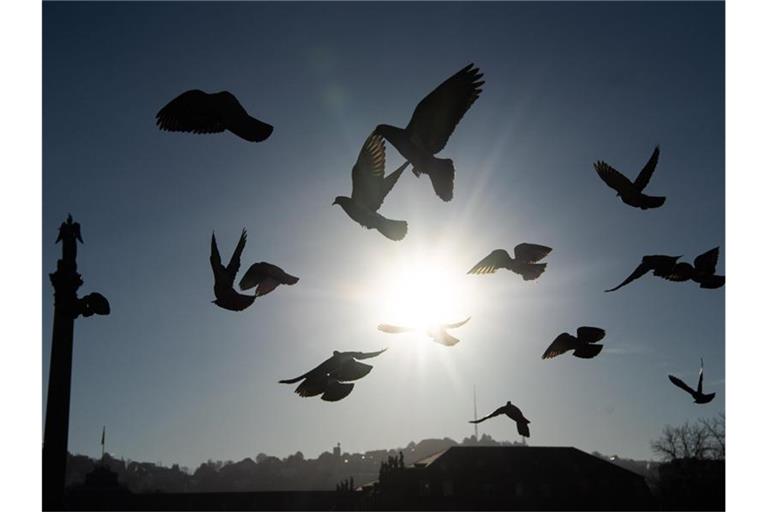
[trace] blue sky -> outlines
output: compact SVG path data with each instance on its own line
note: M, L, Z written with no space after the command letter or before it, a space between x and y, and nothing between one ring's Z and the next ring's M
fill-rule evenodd
M531 445L562 445L638 458L651 456L649 442L667 425L724 411L724 292L647 278L609 295L601 291L620 282L647 253L684 254L689 259L719 244L724 270L724 4L712 3L372 4L93 4L45 3L43 25L43 387L46 391L53 298L47 278L59 254L55 230L69 211L84 227L78 266L86 281L80 293L99 291L110 297L111 316L77 320L70 427L70 451L96 454L102 425L107 424L109 451L119 456L194 466L207 459L237 459L263 452L283 456L298 450L311 457L339 442L349 451L391 447L427 437L463 437L471 434L472 385L477 387L481 415L510 399L531 419ZM382 207L383 215L409 221L409 236L398 244L356 226L331 200L351 190L350 170L365 138L378 122L405 126L416 103L440 82L469 62L478 64L487 82L480 98L464 118L441 155L453 158L458 168L453 202L437 200L426 179L405 173ZM457 294L450 313L473 319L456 334L463 342L447 349L417 335L387 336L374 328L393 312L391 284L409 267L430 268L452 273ZM190 88L233 91L252 114L276 126L271 139L252 145L227 134L208 136L162 133L154 127L154 113L175 95ZM280 288L240 314L213 307L212 278L207 256L213 228L227 259L243 226L250 232L243 262L272 261L302 279L297 286ZM372 350L390 346L346 400L331 404L299 397L276 380L301 374L337 350ZM596 176L591 163L601 158L634 177L658 143L662 154L648 193L668 196L662 209L642 212L623 205ZM462 274L491 250L525 241L553 246L546 274L531 284L510 273L475 278ZM607 329L604 353L589 362L568 356L545 362L539 357L553 337L583 324ZM700 355L706 360L705 385L719 395L709 406L696 406L666 380L667 372L694 381ZM497 439L517 440L513 423L500 419L480 426ZM403 162L393 147L387 147L388 171Z

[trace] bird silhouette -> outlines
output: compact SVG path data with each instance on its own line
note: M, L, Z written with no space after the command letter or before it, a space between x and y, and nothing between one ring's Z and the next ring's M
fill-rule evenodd
M460 322L451 324L439 324L430 326L426 328L426 334L436 342L448 346L452 346L458 343L460 340L448 334L447 330L457 328L463 325L469 321L471 317L469 317ZM419 330L422 330L417 327L407 327L388 324L379 324L377 330L387 333L400 333Z
M595 343L605 338L605 330L600 328L594 327L582 326L577 329L577 334L575 337L565 332L558 335L545 351L542 356L542 359L548 359L553 358L570 350L573 350L573 356L586 359L593 358L601 352L603 345Z
M371 365L361 363L356 360L376 357L385 351L386 348L379 351L370 353L358 352L344 352L334 351L332 356L310 371L298 377L279 381L279 383L290 384L303 381L294 391L302 397L310 397L321 395L321 399L325 401L339 401L350 394L354 386L350 381L358 380L367 375L372 369Z
M619 196L624 203L634 207L638 207L642 209L657 208L663 205L666 198L659 196L649 196L642 193L642 192L648 184L657 164L659 155L659 147L657 146L649 160L640 172L634 182L630 181L627 177L603 161L599 161L594 164L594 167L599 176L608 186L617 191L617 196Z
M485 83L479 79L483 76L473 64L469 64L446 80L423 99L416 107L409 123L405 129L383 124L377 125L376 132L384 136L400 153L408 161L413 164L413 172L418 177L422 172L429 176L436 194L444 201L450 201L453 196L454 177L455 171L453 161L449 159L436 158L434 155L443 149L458 123L483 91L479 87Z
M409 163L405 162L402 166L385 177L385 148L384 141L380 135L372 133L366 140L359 154L357 161L352 170L352 197L337 196L333 202L333 206L339 204L348 216L367 229L375 229L389 239L397 241L402 240L407 234L407 222L388 219L377 213L385 198Z
M237 293L234 288L234 281L240 266L240 261L243 250L245 246L247 237L246 230L243 229L238 243L226 268L222 264L221 257L217 245L215 234L212 234L211 243L211 250L210 261L214 277L214 292L216 299L212 302L222 308L233 311L239 311L243 310L252 304L256 297Z
M604 291L612 292L641 277L652 270L654 275L676 283L691 280L698 283L700 288L711 289L722 287L725 283L725 276L715 275L716 267L719 256L719 246L696 257L693 265L678 261L682 256L651 255L643 257L641 262L631 274L619 285Z
M266 262L259 262L252 265L246 272L239 283L240 289L244 291L256 287L255 297L262 296L272 291L280 284L292 285L298 282L300 278L290 275L277 266Z
M469 423L476 424L480 423L494 417L505 414L511 419L516 422L518 434L524 437L530 437L530 431L528 425L530 421L526 419L520 409L509 401L507 401L505 405L497 409L493 412L482 418L477 420L470 420Z
M675 385L689 393L694 398L694 402L700 404L704 404L708 403L714 399L716 393L704 394L702 389L703 385L703 359L702 357L697 387L696 391L691 388L682 380L672 375L668 375L669 380Z
M161 130L179 132L188 132L200 134L218 133L228 130L243 139L252 142L259 142L268 138L274 130L272 126L250 116L232 93L225 91L210 93L195 89L184 92L172 100L156 114L156 124Z
M510 270L522 276L524 280L535 280L545 271L547 263L536 263L548 255L552 249L548 247L540 245L525 243L521 243L514 248L515 258L512 258L506 250L498 249L493 251L469 270L467 274L487 274L494 273L497 269L502 268Z

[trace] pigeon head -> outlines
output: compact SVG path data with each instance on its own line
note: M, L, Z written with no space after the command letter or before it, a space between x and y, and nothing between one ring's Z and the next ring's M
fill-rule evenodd
M343 209L351 200L351 198L343 196L337 196L334 200L332 204L333 205L340 205Z

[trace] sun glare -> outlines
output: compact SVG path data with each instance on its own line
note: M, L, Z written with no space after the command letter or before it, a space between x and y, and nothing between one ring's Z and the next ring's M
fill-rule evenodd
M398 260L388 272L384 272L376 286L378 303L376 309L379 322L424 329L432 325L458 322L473 314L473 310L477 308L471 279L449 251L427 251Z

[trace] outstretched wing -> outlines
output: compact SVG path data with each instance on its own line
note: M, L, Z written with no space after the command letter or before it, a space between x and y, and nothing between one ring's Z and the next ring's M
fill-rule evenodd
M189 90L173 99L156 114L156 124L161 130L170 131L198 133L216 133L224 131L226 128L215 100L208 94L200 90Z
M680 388L692 395L695 395L695 391L691 388L684 382L680 379L672 375L668 375L669 380L675 385Z
M509 268L512 263L512 259L507 251L502 249L498 249L493 251L470 269L467 274L484 274L493 273L500 268Z
M218 249L217 244L215 237L215 233L212 233L211 242L211 248L210 261L211 265L214 275L217 275L225 270L221 262L221 256Z
M714 274L716 270L716 266L719 258L719 247L716 247L698 256L694 260L694 266L696 270L705 274Z
M412 327L399 326L388 324L379 324L377 327L378 330L387 333L399 333L408 332L416 330L416 328Z
M273 289L280 284L292 285L297 283L300 278L290 275L277 266L266 262L259 262L252 265L245 273L239 283L241 290L247 290L259 285L259 289L257 295L262 295Z
M630 193L635 190L633 183L621 173L603 161L599 161L594 164L594 167L600 178L611 188L622 194Z
M247 234L245 229L243 229L240 238L227 266L226 269L232 276L236 275L240 267L240 262L242 253L246 244Z
M506 413L506 406L503 406L486 416L480 419L471 421L469 422L475 424L480 423L489 419Z
M379 351L366 353L362 352L347 352L352 358L357 359L366 359L376 357L385 352L388 348L385 348Z
M442 328L448 329L452 329L460 327L467 323L471 318L472 317L468 317L464 320L456 323L450 324L445 324Z
M616 290L641 277L651 270L653 269L648 263L642 262L622 283L615 287L604 291L607 292L611 292Z
M385 146L382 136L372 132L362 146L357 161L352 170L352 200L374 211L379 207L374 205L378 202L380 204L383 198L379 197L385 170Z
M656 146L652 155L635 180L634 185L638 191L642 191L648 184L655 170L658 161L659 153L659 146Z
M603 339L606 333L604 329L595 327L582 326L577 329L577 337L579 341L587 343L594 343Z
M459 122L481 93L480 87L485 83L479 79L483 76L473 64L469 64L446 80L423 99L416 107L406 130L413 137L431 154L435 154L442 150Z
M388 194L394 186L400 177L403 172L411 162L406 161L397 169L385 177L381 186L380 195L378 201L374 205L376 209L380 208L382 203L384 199Z
M538 262L549 254L553 250L549 247L535 244L525 243L520 243L514 249L515 259L523 262L532 263Z
M575 349L577 345L576 338L567 333L560 333L547 348L543 354L541 359L550 359L562 354L569 350Z
M700 361L700 369L698 379L697 389L697 393L701 394L703 389L703 357Z
M436 342L442 344L446 346L453 346L461 340L450 335L445 329L442 329L432 333L432 339Z

